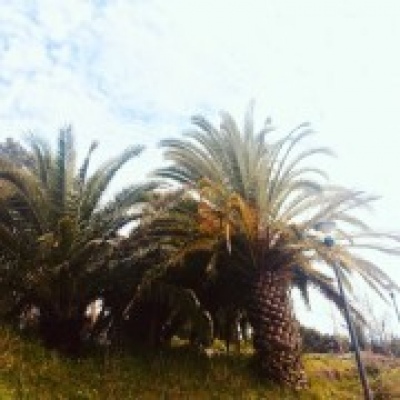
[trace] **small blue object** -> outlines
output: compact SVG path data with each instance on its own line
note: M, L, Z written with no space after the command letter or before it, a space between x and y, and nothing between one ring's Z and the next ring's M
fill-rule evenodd
M334 239L332 237L328 236L324 238L324 244L328 247L332 247L335 243Z

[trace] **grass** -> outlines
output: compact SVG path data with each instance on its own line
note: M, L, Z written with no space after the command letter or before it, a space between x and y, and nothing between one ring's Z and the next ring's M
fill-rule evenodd
M353 360L324 355L309 355L304 358L310 381L310 388L298 394L260 381L252 369L250 363L251 358L248 354L236 355L220 355L209 358L181 346L171 350L151 354L143 352L133 355L114 353L110 355L99 354L83 359L74 360L66 359L55 353L44 349L33 341L21 338L9 330L0 328L0 399L158 399L298 399L361 399L361 394ZM370 369L370 379L377 391L377 399L394 399L399 398L400 367L400 363L388 370L374 364Z

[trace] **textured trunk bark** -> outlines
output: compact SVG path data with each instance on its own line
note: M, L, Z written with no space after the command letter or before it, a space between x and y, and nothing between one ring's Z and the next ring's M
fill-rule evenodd
M290 274L284 270L279 270L262 269L252 287L251 300L249 311L249 318L254 331L253 342L260 366L262 374L267 378L280 384L297 389L303 388L307 383L304 369L301 360L301 341L298 323L293 314L290 292Z

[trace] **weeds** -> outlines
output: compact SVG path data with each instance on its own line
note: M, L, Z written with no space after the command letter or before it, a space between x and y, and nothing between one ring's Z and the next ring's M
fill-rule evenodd
M359 383L352 359L342 359L328 355L310 355L305 357L305 363L310 379L310 387L302 393L295 393L261 381L249 366L251 355L245 354L217 352L213 355L207 356L178 343L172 349L150 353L141 351L130 354L114 351L107 353L95 353L86 358L74 360L66 359L54 352L47 351L34 341L20 338L9 330L0 328L0 399L14 399L141 399L145 400L160 399L249 399L295 399L300 400L359 399L361 395ZM377 374L373 381L377 399L396 399L399 392L395 381L400 382L400 365L399 368Z

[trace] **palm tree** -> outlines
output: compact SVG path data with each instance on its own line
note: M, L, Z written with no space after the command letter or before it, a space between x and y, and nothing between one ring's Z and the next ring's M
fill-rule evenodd
M304 123L284 137L272 140L272 128L269 119L259 133L254 130L252 105L247 114L242 132L229 114L223 112L219 129L199 115L192 119L196 128L186 133L184 139L168 139L161 142L170 165L157 171L158 175L181 184L198 204L197 212L192 215L182 213L175 217L180 227L181 246L177 246L175 258L183 257L189 252L207 248L211 256L210 265L214 266L230 255L230 266L240 277L247 303L246 310L254 331L254 345L261 369L269 379L297 388L304 387L306 380L300 357L301 349L299 330L292 308L291 288L297 286L308 302L308 285L314 286L342 309L342 301L330 275L321 271L321 265L331 266L333 261L340 263L346 284L351 287L349 276L353 271L361 275L376 291L392 280L375 265L355 254L352 249L367 247L389 252L398 252L398 248L387 247L387 240L399 241L398 236L376 233L352 214L354 209L367 205L376 198L359 192L328 185L324 171L303 164L311 157L318 154L332 154L326 147L297 150L312 130ZM314 228L320 221L336 221L339 244L330 250L323 244ZM186 228L182 228L182 221L192 218ZM173 228L173 218L167 223Z
M174 232L170 231L171 226L165 224L173 212L174 205L181 211L190 209L194 203L182 201L180 194L169 191L152 192L143 210L139 226L126 240L123 251L127 260L133 256L135 260L136 284L132 285L120 304L123 308L122 316L125 321L119 321L123 332L128 335L129 341L142 346L153 347L168 344L174 335L185 332L198 344L207 344L211 338L214 328L212 318L198 297L199 293L196 283L200 281L195 267L201 263L202 256L198 254L194 257L188 257L185 261L185 265L189 265L194 268L165 268L173 263L171 256L176 247L175 241L179 241L178 234L177 219L174 220ZM118 297L121 302L121 290L110 294Z
M75 350L78 346L88 304L101 295L102 276L110 271L111 266L109 262L118 243L118 233L121 228L138 219L140 209L138 207L145 199L146 192L152 188L152 184L132 185L119 192L111 201L103 202L102 198L112 179L122 166L142 152L143 146L130 146L118 156L105 162L89 177L88 170L92 154L98 144L93 142L80 169L76 169L74 141L70 128L59 131L57 150L53 152L48 142L38 137L32 136L29 141L34 162L34 167L20 168L8 160L0 159L0 184L8 188L2 192L0 198L0 250L4 257L0 274L1 294L9 298L16 308L31 306L38 307L40 314L40 333L47 344L69 351Z

